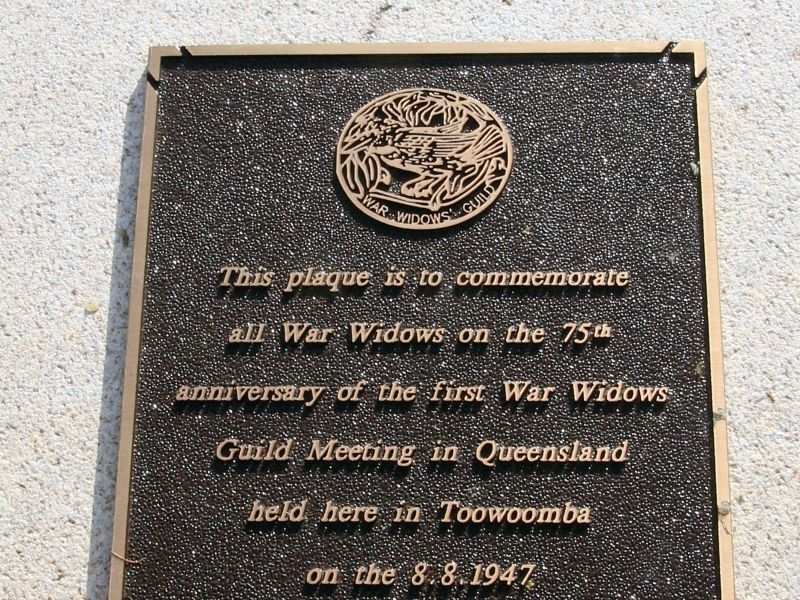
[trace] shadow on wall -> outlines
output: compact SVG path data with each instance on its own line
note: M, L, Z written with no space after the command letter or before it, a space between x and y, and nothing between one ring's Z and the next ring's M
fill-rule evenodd
M86 598L90 600L107 599L114 511L115 488L127 329L134 228L141 146L146 78L143 73L128 101L125 116L118 191L115 242L112 263L112 276L108 304L106 345L100 418L97 436L98 440L86 589Z

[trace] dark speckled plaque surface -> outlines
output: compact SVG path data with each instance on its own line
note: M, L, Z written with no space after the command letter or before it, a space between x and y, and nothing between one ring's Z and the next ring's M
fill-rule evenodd
M674 57L602 54L487 56L165 58L160 77L130 500L127 556L142 560L127 565L124 586L126 598L297 599L321 592L302 585L310 566L339 566L344 579L331 596L430 597L408 591L412 564L427 561L439 577L446 562L455 561L466 575L472 563L536 563L531 589L513 586L506 596L547 600L719 598L714 475L701 200L692 164L698 160L695 84L691 65ZM393 230L361 215L339 189L334 169L336 140L351 114L376 96L410 86L452 89L482 101L504 121L511 138L516 159L504 194L482 216L452 229L422 233ZM240 383L345 385L361 378L372 382L365 399L353 411L334 410L331 391L313 410L276 409L246 404L175 405L178 385ZM623 294L460 293L451 283L459 270L588 270L627 269L633 281ZM484 438L511 444L614 443L630 440L630 461L617 469L563 467L484 471L472 464L471 451ZM567 501L592 508L592 522L588 527L440 528L438 504L445 499L474 505L562 505ZM415 444L418 463L405 471L310 467L302 461L312 438ZM251 356L225 352L229 330L251 321L277 325L293 318L337 328L336 338L319 353L281 348L272 336ZM374 351L345 344L348 322L366 320L444 326L451 333L438 351ZM670 387L670 399L662 409L579 408L568 393L572 379L601 379ZM242 468L215 463L214 448L225 437L296 439L296 446L285 468ZM362 295L279 294L288 271L308 268L369 270L375 279ZM547 327L551 337L537 353L510 353L497 339L481 354L454 347L452 333L465 326L490 326L497 337L519 320ZM276 272L277 284L260 297L219 294L217 271L225 265L263 266ZM438 378L488 386L488 401L477 410L432 410L425 402ZM296 529L251 527L245 522L254 498L267 503L309 499L308 520ZM375 526L342 531L319 528L325 501L382 507L382 518ZM529 379L558 388L552 401L540 411L513 410L500 402L503 379ZM575 320L611 323L616 331L611 343L572 353L555 340L562 323ZM397 296L382 294L382 274L392 265L406 270L439 269L446 282L435 295L418 295L413 281ZM375 387L390 380L419 384L421 398L406 411L375 408ZM399 583L383 590L353 589L354 569L372 562L398 569ZM423 521L414 532L390 529L387 509L401 501L423 507ZM429 469L426 458L437 439L463 448L462 460L450 471ZM449 597L484 597L492 592L454 589Z

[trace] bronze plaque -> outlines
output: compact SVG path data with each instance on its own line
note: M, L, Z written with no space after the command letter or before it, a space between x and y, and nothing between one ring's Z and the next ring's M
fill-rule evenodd
M280 46L153 48L149 63L110 586L111 598L228 598L281 600L308 597L622 599L733 598L731 538L705 62L702 43L648 43Z

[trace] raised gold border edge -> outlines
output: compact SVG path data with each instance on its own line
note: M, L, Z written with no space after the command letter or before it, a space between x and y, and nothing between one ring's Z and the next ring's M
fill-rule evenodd
M705 42L693 40L685 40L677 43L672 50L672 54L693 54L694 77L698 78L705 72L707 67Z
M704 243L709 355L714 449L714 461L716 485L717 519L720 571L720 588L722 600L734 600L735 594L730 484L726 404L725 406L720 290L713 176L713 167L708 90L708 81L704 78L696 88L696 102L700 167L700 178ZM694 54L695 77L700 78L707 69L705 44L701 42L680 42L672 52L690 52Z
M669 43L660 41L640 41L602 42L586 41L584 42L459 42L437 43L364 43L306 44L230 45L205 45L187 46L186 50L193 56L251 56L274 55L348 55L371 54L375 55L396 54L400 55L417 54L508 54L523 53L528 54L545 53L550 54L567 53L571 54L592 53L661 53Z
M148 64L147 69L148 75L152 77L156 82L160 80L161 63L163 58L168 57L177 57L181 56L180 48L169 46L155 46L150 48L148 59Z
M109 600L123 599L127 539L130 484L144 291L144 287L158 96L154 86L145 85L145 99L128 324L119 447L109 579ZM713 414L714 462L717 505L720 583L720 600L735 600L731 511L721 514L720 507L724 504L730 507L730 491L726 416L725 409L719 281L707 80L702 80L696 89L696 99L706 286L712 410ZM670 46L669 42L651 41L587 42L493 42L294 44L234 45L200 45L183 47L191 56L342 55L443 54L596 54L664 53ZM705 42L686 39L674 45L672 54L693 54L694 77L698 78L705 73L707 65ZM147 73L157 84L159 80L163 58L181 56L181 49L173 46L152 46L149 51Z
M120 424L120 432L109 577L109 599L121 599L123 594L125 565L128 558L126 554L130 486L139 359L144 293L144 287L150 208L158 96L155 87L148 81L145 85L145 97L135 224L125 363ZM148 63L148 76L158 80L161 61L164 56L175 55L162 48L151 48Z

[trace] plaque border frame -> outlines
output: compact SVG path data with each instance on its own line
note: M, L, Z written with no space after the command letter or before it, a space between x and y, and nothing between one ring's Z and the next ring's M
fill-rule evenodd
M586 54L653 54L668 57L672 54L690 56L694 70L701 212L703 235L711 399L717 532L720 600L735 600L728 452L727 419L725 408L719 277L708 94L706 50L704 41L686 40L678 42L649 41L585 42L461 42L439 43L356 43L156 46L150 47L146 74L145 97L135 224L120 430L109 576L109 600L123 600L125 564L137 562L135 558L127 557L129 501L144 291L158 98L157 90L163 58L184 56L212 57L350 55Z

